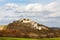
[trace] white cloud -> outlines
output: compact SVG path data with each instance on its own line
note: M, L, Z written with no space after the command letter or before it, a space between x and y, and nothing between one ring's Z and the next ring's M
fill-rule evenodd
M60 17L60 3L58 2L52 2L50 3L49 4L45 6L46 10L52 12L45 16L46 17Z
M60 13L52 13L48 15L50 16L48 17L60 17Z
M49 11L56 12L56 11L60 11L60 3L56 2L51 2L53 3L48 3L50 4L46 5L46 9Z
M56 2L52 2L50 3L45 5L38 3L30 4L22 6L17 4L11 3L5 4L4 6L0 7L0 20L4 20L3 19L7 20L11 20L21 17L19 16L43 16L41 17L40 17L41 19L38 21L43 20L41 21L46 21L51 20L49 19L45 19L45 17L59 17L60 15L60 4ZM45 15L40 12L44 12L42 11L49 11L52 12L47 14L49 15ZM54 20L54 19L50 19L52 20ZM10 18L5 18L8 17ZM37 18L39 19L39 17ZM31 18L32 18L33 17L31 17ZM44 18L42 18L42 17L43 17Z
M23 6L18 7L16 10L16 12L27 13L38 13L42 11L43 11L43 5L42 4L34 3L35 4L30 4Z
M4 5L7 7L12 7L10 8L17 7L18 7L18 5L13 3L9 3Z
M30 4L25 7L25 10L28 11L38 12L43 11L43 5L41 4L36 3L34 4Z

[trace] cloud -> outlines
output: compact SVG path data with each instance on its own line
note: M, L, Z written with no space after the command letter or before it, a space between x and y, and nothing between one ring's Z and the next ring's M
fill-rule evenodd
M47 16L51 17L60 17L60 13L52 13Z
M20 7L19 6L16 10L17 13L38 13L42 11L43 11L43 5L42 4L34 3L35 4L30 4Z
M56 2L51 2L53 3L48 3L50 4L46 5L46 9L49 11L56 12L56 11L60 11L60 3Z
M25 15L25 14L31 16L31 14L34 14L32 16L35 15L36 16L36 14L41 15L42 13L41 12L43 12L43 11L50 11L51 13L49 13L49 15L52 15L52 14L54 15L57 14L57 12L60 12L60 5L57 2L53 2L46 5L40 4L40 3L28 4L28 5L22 6L17 4L14 4L14 3L9 3L4 5L4 6L0 8L0 12L2 16L5 13L6 16L10 15L9 16L14 16L14 15L17 15L18 16L18 13L19 15ZM11 14L13 14L11 15ZM56 12L56 13L55 13ZM58 13L59 14L59 13ZM43 15L42 16L43 16ZM58 15L57 16L58 16Z
M9 3L4 5L7 7L10 7L15 8L13 7L18 7L18 5L13 3Z
M49 4L45 6L46 10L52 12L45 16L46 17L60 17L60 3L58 2L52 2L50 3Z
M54 18L53 19L48 17L60 17L60 4L58 2L51 2L52 3L46 4L44 5L44 4L40 4L40 3L33 3L33 4L28 4L28 5L19 5L14 3L8 3L4 5L2 7L0 7L0 23L2 20L10 20L11 21L11 20L15 20L19 18L27 17L27 18L31 18L38 21L38 22L40 21L40 22L45 22L45 21L53 21L53 20L56 20L57 21L56 19L58 18ZM45 13L44 11L47 11L48 13ZM49 12L48 11L49 11ZM42 13L43 12L43 13Z
M36 3L34 4L30 4L25 7L26 12L27 11L38 12L42 11L43 9L43 5L41 4Z

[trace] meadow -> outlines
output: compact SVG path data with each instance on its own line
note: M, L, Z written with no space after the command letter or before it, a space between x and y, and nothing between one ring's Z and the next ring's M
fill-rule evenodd
M60 38L42 38L38 39L26 38L18 38L6 37L0 37L0 40L60 40Z

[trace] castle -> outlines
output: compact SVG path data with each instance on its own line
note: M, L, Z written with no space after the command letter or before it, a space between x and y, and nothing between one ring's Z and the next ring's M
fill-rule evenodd
M39 25L35 22L29 19L25 18L23 19L18 20L23 23L31 23L33 25L31 26L39 30L46 29L47 30L49 29L44 26L37 26Z

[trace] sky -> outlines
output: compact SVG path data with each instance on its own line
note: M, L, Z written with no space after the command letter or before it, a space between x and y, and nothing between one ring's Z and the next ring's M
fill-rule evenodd
M49 27L60 27L60 0L0 0L0 25L5 25L17 20L21 18L28 18L33 20L37 22L38 23L43 24Z

